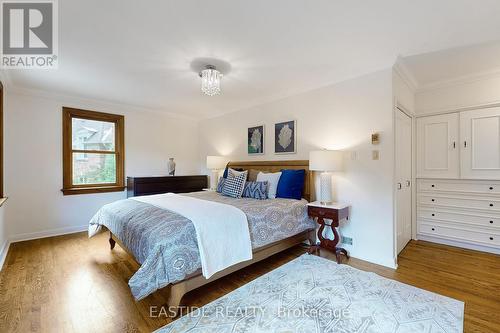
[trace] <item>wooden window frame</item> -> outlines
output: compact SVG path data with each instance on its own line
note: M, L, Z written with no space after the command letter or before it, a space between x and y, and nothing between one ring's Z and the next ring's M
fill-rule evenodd
M4 127L3 114L4 94L4 90L2 82L0 80L0 205L1 207L7 198L4 195L4 140L3 136Z
M124 151L124 116L120 115L92 111L65 107L63 107L63 187L62 191L64 195L86 194L112 192L119 192L125 190L124 163L125 158ZM73 185L73 152L79 152L79 150L73 150L72 139L72 118L86 119L89 120L109 122L115 123L115 149L114 153L116 157L116 182L105 184L95 184ZM110 153L105 151L94 151L88 150L87 153Z

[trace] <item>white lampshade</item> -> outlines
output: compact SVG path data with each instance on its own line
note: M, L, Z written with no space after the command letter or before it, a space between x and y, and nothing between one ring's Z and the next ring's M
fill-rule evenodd
M314 171L333 172L342 171L343 167L343 155L341 151L327 150L321 150L319 151L311 151L309 157L309 169Z
M207 169L214 170L224 169L227 163L227 159L225 157L221 156L207 156Z

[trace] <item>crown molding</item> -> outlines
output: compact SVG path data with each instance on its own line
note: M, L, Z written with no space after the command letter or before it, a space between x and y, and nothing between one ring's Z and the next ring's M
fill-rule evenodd
M462 76L451 79L444 80L438 81L420 86L415 93L429 92L428 91L444 89L459 86L500 77L500 68L495 68L490 70L472 74Z
M394 65L393 66L394 71L399 74L399 75L402 79L407 85L410 89L414 93L419 90L420 85L416 78L415 77L406 64L404 60L401 56L398 56Z
M116 111L122 111L143 113L145 112L152 113L178 119L194 121L198 121L201 119L190 116L180 114L159 109L155 109L136 105L132 105L103 100L87 98L75 95L55 93L44 90L27 88L11 85L7 93L11 93L31 97L36 97L56 101L60 103L67 104L69 106L85 108L85 105L96 105L94 106L105 108Z
M496 107L500 107L500 100L492 100L482 103L473 104L459 105L454 105L446 107L433 109L427 109L417 110L416 117L421 117L444 114L453 113L472 110L489 108Z

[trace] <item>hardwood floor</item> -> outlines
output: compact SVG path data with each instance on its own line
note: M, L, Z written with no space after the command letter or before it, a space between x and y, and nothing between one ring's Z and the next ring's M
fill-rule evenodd
M164 317L156 318L150 317L150 306L162 307L166 300L160 292L140 302L135 302L126 283L138 267L118 245L111 252L105 233L88 240L86 233L74 234L12 244L4 268L0 274L0 332L149 332L168 323L169 319ZM500 332L500 256L428 243L412 241L400 255L399 267L396 271L352 258L348 261L349 265L466 302L465 311L465 332ZM201 306L225 294L304 253L305 248L295 247L194 291L185 296L182 303L189 306ZM327 253L321 254L333 260L335 255Z

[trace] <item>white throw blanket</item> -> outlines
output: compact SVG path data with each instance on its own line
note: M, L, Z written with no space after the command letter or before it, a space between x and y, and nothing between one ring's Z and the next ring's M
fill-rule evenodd
M195 228L201 261L203 276L208 279L214 274L238 263L252 259L252 249L247 218L244 212L234 206L170 193L156 195L131 198L132 199L174 212L191 220Z

